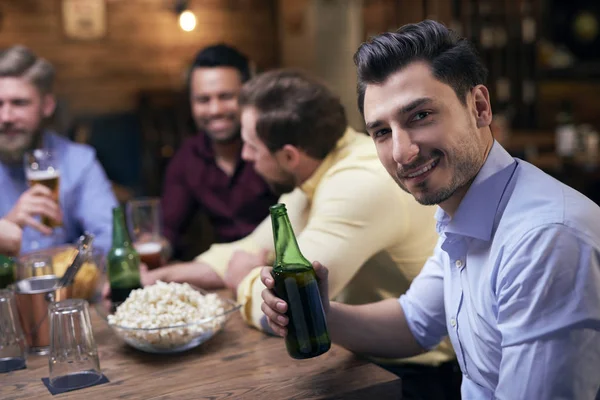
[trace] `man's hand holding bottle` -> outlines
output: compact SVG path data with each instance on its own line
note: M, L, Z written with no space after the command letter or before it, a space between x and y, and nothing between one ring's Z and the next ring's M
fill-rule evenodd
M288 306L285 301L277 297L274 293L274 287L275 283L271 273L273 267L264 267L261 271L261 280L267 289L263 290L262 295L263 302L261 308L267 319L269 325L274 332L280 336L285 337L287 333L288 318L286 314ZM328 295L328 269L315 260L312 264L319 283L319 289L325 314L329 312L330 303Z

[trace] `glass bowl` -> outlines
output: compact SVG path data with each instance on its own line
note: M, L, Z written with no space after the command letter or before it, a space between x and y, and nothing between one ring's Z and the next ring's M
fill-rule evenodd
M109 315L113 315L120 303L111 303L108 299L96 304L96 310L101 317L116 334L129 345L144 352L160 354L170 354L182 352L196 347L207 341L222 330L231 315L242 307L233 301L217 295L222 305L222 311L215 315L192 323L149 328L137 328L117 325L109 322ZM190 285L195 290L206 296L209 292Z

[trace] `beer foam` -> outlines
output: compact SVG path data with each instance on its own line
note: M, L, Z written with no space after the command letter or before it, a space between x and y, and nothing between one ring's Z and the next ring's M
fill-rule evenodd
M161 244L157 242L146 242L144 243L138 243L134 244L135 249L137 250L139 254L144 254L144 255L157 253L161 252L162 248Z
M60 177L60 175L59 171L54 169L42 170L33 170L27 169L26 174L28 180L46 180L55 178Z

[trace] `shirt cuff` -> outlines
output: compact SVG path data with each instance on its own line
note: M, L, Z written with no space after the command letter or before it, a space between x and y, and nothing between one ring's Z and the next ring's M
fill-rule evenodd
M261 320L263 313L261 307L262 299L261 292L266 288L260 278L260 274L262 267L259 267L254 269L247 274L238 286L237 293L237 298L238 302L241 306L240 310L242 317L246 323L258 329L263 330L263 326Z
M424 349L429 351L439 344L440 338L428 336L427 322L423 315L414 307L406 294L402 294L398 300L403 310L407 324L412 334L419 345Z

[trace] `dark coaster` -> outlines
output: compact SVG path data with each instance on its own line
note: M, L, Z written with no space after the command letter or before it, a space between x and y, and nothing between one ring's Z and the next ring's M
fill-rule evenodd
M42 378L42 381L52 395L58 394L90 387L110 382L108 379L103 373L99 380L96 374L86 371L81 372L61 377L56 380L54 386L50 385L49 378Z
M0 358L0 373L6 373L17 370L26 369L26 362L24 358L12 357L8 357L6 358Z

